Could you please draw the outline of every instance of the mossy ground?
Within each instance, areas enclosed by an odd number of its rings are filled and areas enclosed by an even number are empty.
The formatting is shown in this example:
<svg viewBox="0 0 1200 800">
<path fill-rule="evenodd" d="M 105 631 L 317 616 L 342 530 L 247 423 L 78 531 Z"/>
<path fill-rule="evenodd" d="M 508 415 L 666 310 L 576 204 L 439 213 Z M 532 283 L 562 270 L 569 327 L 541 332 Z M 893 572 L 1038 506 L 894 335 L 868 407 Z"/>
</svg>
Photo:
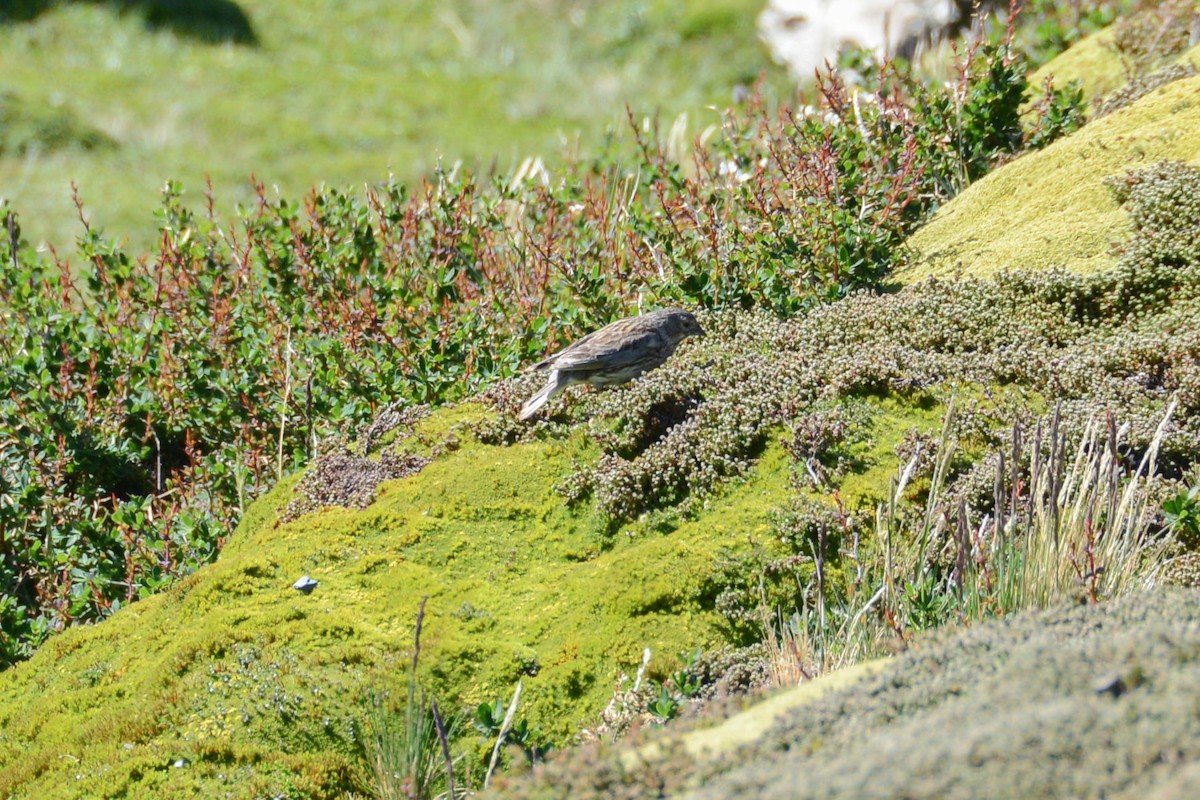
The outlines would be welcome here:
<svg viewBox="0 0 1200 800">
<path fill-rule="evenodd" d="M 908 240 L 914 254 L 911 264 L 895 276 L 901 283 L 911 283 L 929 276 L 952 277 L 957 274 L 986 277 L 1002 270 L 1061 268 L 1092 273 L 1116 264 L 1111 245 L 1128 235 L 1125 215 L 1103 184 L 1104 178 L 1166 159 L 1200 163 L 1200 76 L 1174 82 L 1120 111 L 1091 122 L 1081 130 L 1043 150 L 1023 156 L 987 175 L 949 203 Z M 1100 92 L 1121 85 L 1100 79 L 1107 72 L 1095 64 L 1109 64 L 1117 58 L 1091 37 L 1044 66 L 1062 81 L 1083 74 L 1097 76 L 1089 91 Z M 1194 48 L 1181 58 L 1200 62 L 1200 48 Z"/>
<path fill-rule="evenodd" d="M 1040 89 L 1048 78 L 1052 78 L 1056 86 L 1061 87 L 1072 81 L 1078 82 L 1087 101 L 1094 101 L 1119 88 L 1126 82 L 1127 74 L 1112 45 L 1114 33 L 1111 27 L 1096 32 L 1080 40 L 1032 73 L 1029 79 L 1031 87 Z"/>
<path fill-rule="evenodd" d="M 1200 594 L 1192 592 L 1144 593 L 1101 606 L 1065 606 L 984 624 L 967 631 L 933 638 L 890 663 L 859 672 L 851 682 L 838 675 L 827 688 L 824 680 L 777 695 L 770 715 L 753 708 L 711 729 L 666 731 L 637 747 L 590 748 L 548 765 L 541 775 L 509 782 L 499 796 L 518 798 L 632 798 L 650 796 L 715 800 L 727 798 L 875 798 L 920 797 L 957 798 L 1151 797 L 1178 800 L 1194 797 L 1200 774 L 1200 722 L 1192 702 L 1200 688 Z M 745 722 L 758 730 L 752 745 L 742 737 L 730 743 L 705 732 L 734 729 Z M 701 741 L 709 751 L 697 758 Z"/>
<path fill-rule="evenodd" d="M 633 672 L 645 647 L 653 649 L 652 675 L 663 676 L 679 651 L 721 643 L 715 556 L 773 536 L 768 514 L 793 495 L 790 461 L 773 435 L 745 479 L 725 485 L 689 518 L 658 510 L 614 533 L 586 505 L 572 511 L 552 487 L 598 453 L 583 437 L 567 435 L 501 448 L 465 441 L 414 476 L 384 484 L 374 504 L 363 510 L 329 509 L 276 525 L 297 481 L 289 479 L 252 507 L 218 561 L 164 594 L 131 605 L 99 626 L 71 629 L 55 637 L 31 660 L 0 675 L 0 794 L 19 798 L 117 796 L 340 796 L 365 789 L 360 754 L 364 703 L 372 692 L 398 693 L 404 685 L 417 606 L 428 594 L 421 681 L 455 706 L 508 695 L 518 679 L 526 682 L 522 713 L 561 743 L 602 709 L 620 672 Z M 1163 156 L 1195 160 L 1200 152 L 1200 88 L 1194 80 L 1178 82 L 1036 155 L 1020 159 L 974 187 L 913 240 L 939 243 L 932 233 L 952 231 L 926 272 L 953 273 L 954 263 L 992 241 L 982 270 L 1059 264 L 1083 270 L 1102 262 L 1125 217 L 1103 192 L 1102 177 Z M 937 402 L 868 396 L 873 431 L 840 487 L 848 504 L 877 500 L 895 468 L 894 447 L 911 427 L 936 431 L 944 409 Z M 486 412 L 467 405 L 435 413 L 420 425 L 433 438 Z M 882 727 L 865 751 L 837 750 L 837 764 L 879 763 L 887 755 L 888 731 Z M 957 731 L 955 719 L 913 724 L 901 743 L 918 747 L 926 730 Z M 806 739 L 811 764 L 781 770 L 807 769 L 835 751 Z M 838 705 L 822 705 L 827 736 L 855 737 L 834 729 Z M 321 582 L 307 597 L 290 588 L 302 573 Z M 933 655 L 901 675 L 945 666 Z M 1072 212 L 1079 216 L 1076 233 L 1059 228 Z M 880 707 L 893 716 L 908 699 Z M 1052 640 L 1034 655 L 1063 646 Z M 740 775 L 737 792 L 754 783 Z"/>
<path fill-rule="evenodd" d="M 285 795 L 321 797 L 361 786 L 366 774 L 359 759 L 364 703 L 371 692 L 402 694 L 419 600 L 428 594 L 420 678 L 450 706 L 507 697 L 519 679 L 526 683 L 521 712 L 557 742 L 566 742 L 603 709 L 621 672 L 633 673 L 646 646 L 652 649 L 651 675 L 665 675 L 680 652 L 722 644 L 721 618 L 713 606 L 720 579 L 717 555 L 772 539 L 769 511 L 785 503 L 790 491 L 790 461 L 778 444 L 770 444 L 748 479 L 728 486 L 691 520 L 660 513 L 611 534 L 587 507 L 573 511 L 552 487 L 572 470 L 572 460 L 594 458 L 581 436 L 503 447 L 482 446 L 465 438 L 462 447 L 435 460 L 418 475 L 382 484 L 376 501 L 365 510 L 327 509 L 282 525 L 276 522 L 297 481 L 288 479 L 252 508 L 218 560 L 164 594 L 133 604 L 100 625 L 69 630 L 53 638 L 33 659 L 0 675 L 0 795 L 18 797 Z M 933 432 L 941 420 L 939 406 L 871 398 L 874 438 L 885 451 L 913 424 Z M 482 415 L 480 407 L 467 405 L 435 413 L 418 427 L 433 438 Z M 290 586 L 303 573 L 320 581 L 312 595 L 301 595 Z M 895 469 L 882 449 L 864 468 Z"/>
</svg>

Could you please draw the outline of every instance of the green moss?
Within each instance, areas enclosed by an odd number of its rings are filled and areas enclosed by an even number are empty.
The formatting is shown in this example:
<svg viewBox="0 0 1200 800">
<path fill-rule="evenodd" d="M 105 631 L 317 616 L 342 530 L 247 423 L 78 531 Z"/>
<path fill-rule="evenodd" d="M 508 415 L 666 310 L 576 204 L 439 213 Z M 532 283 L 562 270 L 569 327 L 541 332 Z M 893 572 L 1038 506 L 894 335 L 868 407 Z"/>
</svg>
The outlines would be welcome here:
<svg viewBox="0 0 1200 800">
<path fill-rule="evenodd" d="M 1171 83 L 1125 109 L 1095 121 L 1074 134 L 1041 151 L 1023 157 L 997 170 L 967 189 L 908 240 L 915 254 L 912 264 L 897 274 L 899 282 L 910 283 L 929 276 L 990 275 L 1005 269 L 1043 269 L 1054 266 L 1091 273 L 1116 264 L 1111 245 L 1125 236 L 1128 228 L 1124 214 L 1103 184 L 1103 178 L 1162 159 L 1200 162 L 1200 76 Z"/>
<path fill-rule="evenodd" d="M 1032 73 L 1029 78 L 1030 84 L 1035 90 L 1040 89 L 1051 76 L 1056 86 L 1063 86 L 1072 81 L 1077 81 L 1083 90 L 1085 100 L 1093 101 L 1117 89 L 1126 82 L 1127 76 L 1118 56 L 1111 46 L 1113 31 L 1110 27 L 1085 37 Z"/>
<path fill-rule="evenodd" d="M 1103 98 L 1125 85 L 1129 78 L 1128 72 L 1113 44 L 1115 32 L 1113 25 L 1085 37 L 1032 73 L 1029 78 L 1030 86 L 1036 90 L 1043 86 L 1048 78 L 1052 78 L 1056 86 L 1063 86 L 1072 81 L 1077 82 L 1083 90 L 1085 99 L 1094 105 Z M 1200 45 L 1170 59 L 1174 63 L 1197 62 L 1200 58 Z"/>
<path fill-rule="evenodd" d="M 0 676 L 0 795 L 24 797 L 151 793 L 160 796 L 294 792 L 315 796 L 352 788 L 359 779 L 361 707 L 368 691 L 402 691 L 419 599 L 429 594 L 421 660 L 424 681 L 443 696 L 447 707 L 507 696 L 518 679 L 526 682 L 521 712 L 557 742 L 566 742 L 604 707 L 619 673 L 634 671 L 646 646 L 656 653 L 651 672 L 666 671 L 678 651 L 721 643 L 721 617 L 714 608 L 717 555 L 772 536 L 768 511 L 786 502 L 790 489 L 789 460 L 781 445 L 772 442 L 747 480 L 725 488 L 690 520 L 664 513 L 603 537 L 590 509 L 571 511 L 553 488 L 577 460 L 596 457 L 579 436 L 507 447 L 466 442 L 410 478 L 386 483 L 366 510 L 327 509 L 286 524 L 276 523 L 297 482 L 288 480 L 251 508 L 219 560 L 162 595 L 131 605 L 98 626 L 72 629 L 52 639 L 35 657 Z M 879 474 L 889 472 L 887 452 L 910 425 L 937 425 L 939 407 L 871 398 Z M 483 413 L 477 405 L 436 412 L 418 427 L 428 434 L 444 434 Z M 320 586 L 307 597 L 290 588 L 301 573 L 313 576 Z M 846 491 L 867 496 L 875 473 L 866 472 Z"/>
<path fill-rule="evenodd" d="M 872 423 L 870 436 L 858 449 L 857 457 L 863 468 L 847 475 L 839 490 L 847 507 L 873 507 L 878 502 L 885 500 L 889 482 L 897 473 L 898 461 L 895 451 L 907 431 L 914 428 L 926 434 L 937 433 L 941 428 L 946 410 L 944 405 L 930 397 L 919 397 L 914 401 L 890 395 L 872 400 L 876 410 L 876 416 Z"/>
</svg>

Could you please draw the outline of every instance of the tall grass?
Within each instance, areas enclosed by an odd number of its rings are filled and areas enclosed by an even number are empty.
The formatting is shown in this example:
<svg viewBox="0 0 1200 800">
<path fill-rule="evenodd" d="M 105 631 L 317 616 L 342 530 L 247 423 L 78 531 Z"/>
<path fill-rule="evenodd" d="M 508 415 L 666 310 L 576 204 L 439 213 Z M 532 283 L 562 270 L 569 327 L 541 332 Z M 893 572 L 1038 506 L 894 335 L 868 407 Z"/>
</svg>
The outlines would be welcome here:
<svg viewBox="0 0 1200 800">
<path fill-rule="evenodd" d="M 996 501 L 992 515 L 980 521 L 974 532 L 965 512 L 957 520 L 958 539 L 966 568 L 961 571 L 961 611 L 969 619 L 1006 614 L 1030 608 L 1041 608 L 1071 596 L 1097 602 L 1155 585 L 1174 540 L 1156 525 L 1156 509 L 1146 488 L 1156 472 L 1157 456 L 1176 404 L 1170 403 L 1147 450 L 1132 469 L 1122 452 L 1128 426 L 1119 427 L 1111 414 L 1091 421 L 1071 453 L 1056 412 L 1042 448 L 1042 428 L 1035 431 L 1030 478 L 1026 488 L 1017 470 L 1022 458 L 1019 429 L 1015 430 L 1012 482 L 1005 480 L 1003 458 L 997 468 Z"/>
<path fill-rule="evenodd" d="M 402 718 L 390 711 L 382 701 L 373 702 L 368 720 L 370 733 L 372 784 L 379 800 L 415 800 L 436 797 L 435 788 L 442 777 L 442 766 L 436 725 L 423 691 L 410 687 L 409 699 Z"/>
<path fill-rule="evenodd" d="M 1030 443 L 1019 425 L 1012 429 L 1011 450 L 997 455 L 992 509 L 974 513 L 948 490 L 957 443 L 952 433 L 954 408 L 950 405 L 938 444 L 932 479 L 918 523 L 906 527 L 901 509 L 921 452 L 899 466 L 886 500 L 877 507 L 872 540 L 844 555 L 854 568 L 856 592 L 821 593 L 821 602 L 807 605 L 785 619 L 763 620 L 773 682 L 782 686 L 908 646 L 917 631 L 955 624 L 970 624 L 1070 600 L 1097 603 L 1156 585 L 1176 543 L 1173 534 L 1159 525 L 1150 487 L 1156 475 L 1158 454 L 1176 406 L 1173 401 L 1165 411 L 1152 440 L 1139 457 L 1130 456 L 1126 443 L 1129 425 L 1119 425 L 1111 414 L 1091 420 L 1077 436 L 1066 430 L 1058 408 L 1048 420 L 1037 424 Z M 826 555 L 817 551 L 817 576 L 824 574 Z"/>
</svg>

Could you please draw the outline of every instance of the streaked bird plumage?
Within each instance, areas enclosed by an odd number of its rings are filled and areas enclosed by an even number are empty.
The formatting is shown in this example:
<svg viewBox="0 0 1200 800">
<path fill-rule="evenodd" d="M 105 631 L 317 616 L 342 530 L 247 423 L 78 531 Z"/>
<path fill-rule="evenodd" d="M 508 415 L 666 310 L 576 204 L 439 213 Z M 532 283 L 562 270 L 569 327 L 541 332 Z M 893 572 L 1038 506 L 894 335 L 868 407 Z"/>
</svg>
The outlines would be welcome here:
<svg viewBox="0 0 1200 800">
<path fill-rule="evenodd" d="M 519 418 L 525 420 L 537 413 L 555 394 L 572 385 L 612 386 L 626 383 L 661 365 L 672 355 L 683 340 L 693 335 L 704 336 L 704 331 L 691 313 L 680 309 L 666 309 L 619 320 L 589 334 L 557 353 L 534 365 L 533 370 L 550 370 L 547 383 L 524 404 Z"/>
</svg>

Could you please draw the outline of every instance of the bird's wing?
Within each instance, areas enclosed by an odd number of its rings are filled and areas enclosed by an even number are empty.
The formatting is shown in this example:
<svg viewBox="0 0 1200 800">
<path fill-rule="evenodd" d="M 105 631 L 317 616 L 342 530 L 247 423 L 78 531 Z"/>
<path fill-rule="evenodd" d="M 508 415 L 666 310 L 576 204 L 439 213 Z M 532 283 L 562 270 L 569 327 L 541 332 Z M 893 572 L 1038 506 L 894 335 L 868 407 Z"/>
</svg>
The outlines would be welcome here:
<svg viewBox="0 0 1200 800">
<path fill-rule="evenodd" d="M 551 365 L 555 369 L 568 372 L 593 370 L 601 367 L 618 370 L 643 359 L 648 351 L 655 351 L 660 343 L 657 330 L 629 331 L 619 336 L 597 336 L 605 330 L 600 330 L 586 336 L 557 355 Z"/>
<path fill-rule="evenodd" d="M 570 345 L 564 349 L 545 358 L 541 361 L 532 366 L 532 370 L 543 370 L 551 368 L 559 368 L 558 361 L 562 358 L 569 355 L 573 351 L 589 342 L 599 331 L 593 331 Z"/>
</svg>

